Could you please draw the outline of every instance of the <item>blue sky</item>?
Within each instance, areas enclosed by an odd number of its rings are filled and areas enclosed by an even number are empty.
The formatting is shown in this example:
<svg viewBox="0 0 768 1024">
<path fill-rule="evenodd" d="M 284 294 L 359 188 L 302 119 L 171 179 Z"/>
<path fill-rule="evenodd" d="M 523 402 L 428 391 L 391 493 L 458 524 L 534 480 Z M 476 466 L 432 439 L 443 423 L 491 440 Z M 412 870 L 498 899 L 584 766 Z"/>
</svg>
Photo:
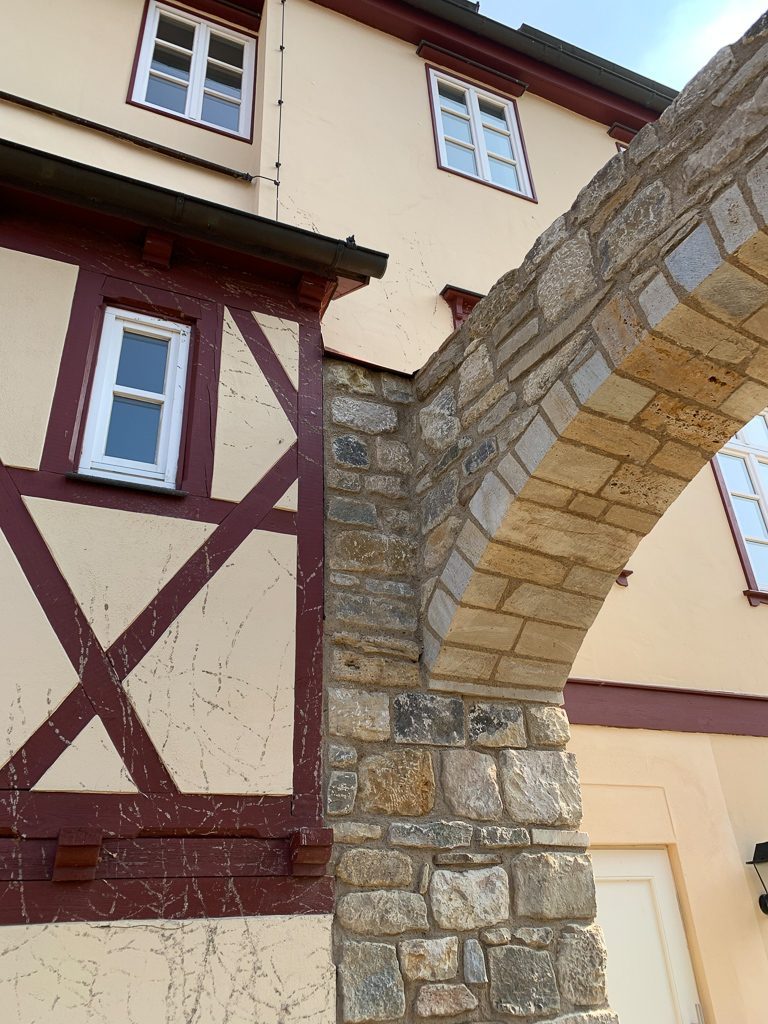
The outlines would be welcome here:
<svg viewBox="0 0 768 1024">
<path fill-rule="evenodd" d="M 721 46 L 738 38 L 767 9 L 768 0 L 587 0 L 481 0 L 480 11 L 487 16 L 517 28 L 524 22 L 674 88 L 681 88 L 709 59 Z"/>
</svg>

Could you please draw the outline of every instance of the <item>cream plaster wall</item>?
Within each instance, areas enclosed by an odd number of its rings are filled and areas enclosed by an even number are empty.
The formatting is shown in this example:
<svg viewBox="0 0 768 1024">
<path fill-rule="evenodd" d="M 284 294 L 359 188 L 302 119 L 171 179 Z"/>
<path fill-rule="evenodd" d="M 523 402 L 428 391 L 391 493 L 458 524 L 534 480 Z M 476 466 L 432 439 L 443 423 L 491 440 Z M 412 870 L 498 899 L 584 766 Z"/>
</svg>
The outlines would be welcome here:
<svg viewBox="0 0 768 1024">
<path fill-rule="evenodd" d="M 131 793 L 139 792 L 111 740 L 101 719 L 95 716 L 49 768 L 32 788 L 36 791 L 51 792 Z"/>
<path fill-rule="evenodd" d="M 123 921 L 112 924 L 64 923 L 0 928 L 0 996 L 5 1024 L 194 1024 L 329 1024 L 335 1021 L 334 968 L 330 957 L 331 915 L 305 915 L 181 921 Z"/>
<path fill-rule="evenodd" d="M 215 529 L 215 525 L 176 518 L 143 514 L 25 496 L 24 501 L 53 556 L 100 642 L 106 648 L 112 644 Z"/>
<path fill-rule="evenodd" d="M 0 720 L 3 724 L 0 733 L 0 764 L 4 764 L 49 716 L 78 683 L 76 672 L 60 644 L 4 535 L 0 533 L 0 651 L 2 655 L 0 674 Z"/>
<path fill-rule="evenodd" d="M 705 467 L 691 482 L 633 554 L 626 566 L 634 571 L 627 588 L 613 587 L 595 622 L 589 630 L 572 668 L 571 676 L 680 687 L 768 694 L 768 606 L 751 607 L 743 594 L 746 582 L 710 465 Z"/>
<path fill-rule="evenodd" d="M 214 457 L 214 468 L 211 495 L 216 498 L 239 502 L 278 460 L 296 440 L 296 434 L 276 397 L 228 310 L 225 310 L 222 344 Z"/>
<path fill-rule="evenodd" d="M 36 469 L 39 465 L 78 273 L 78 266 L 3 248 L 0 252 L 0 307 L 3 311 L 2 330 L 0 337 L 0 457 L 6 465 Z"/>
<path fill-rule="evenodd" d="M 594 847 L 666 846 L 669 851 L 707 1024 L 764 1024 L 765 994 L 768 989 L 768 919 L 758 910 L 759 883 L 744 863 L 757 841 L 767 838 L 765 828 L 768 817 L 768 784 L 752 784 L 753 778 L 768 778 L 768 740 L 594 727 L 574 726 L 570 749 L 577 755 L 584 802 L 584 826 Z"/>
<path fill-rule="evenodd" d="M 125 682 L 130 698 L 181 792 L 288 795 L 292 792 L 296 598 L 296 537 L 254 530 L 159 639 Z"/>
</svg>

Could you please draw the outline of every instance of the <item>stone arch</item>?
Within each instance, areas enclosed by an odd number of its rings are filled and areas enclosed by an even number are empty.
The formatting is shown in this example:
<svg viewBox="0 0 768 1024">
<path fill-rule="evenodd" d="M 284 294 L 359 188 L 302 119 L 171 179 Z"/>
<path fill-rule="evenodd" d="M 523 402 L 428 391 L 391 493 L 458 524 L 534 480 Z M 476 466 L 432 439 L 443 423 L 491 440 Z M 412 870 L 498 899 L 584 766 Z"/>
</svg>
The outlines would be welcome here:
<svg viewBox="0 0 768 1024">
<path fill-rule="evenodd" d="M 720 51 L 655 123 L 649 125 L 584 188 L 569 211 L 542 234 L 519 269 L 505 276 L 416 377 L 421 477 L 418 482 L 424 534 L 422 570 L 425 584 L 424 659 L 430 689 L 558 702 L 571 665 L 586 631 L 631 552 L 692 478 L 735 431 L 768 403 L 768 188 L 768 13 L 737 43 Z"/>
</svg>

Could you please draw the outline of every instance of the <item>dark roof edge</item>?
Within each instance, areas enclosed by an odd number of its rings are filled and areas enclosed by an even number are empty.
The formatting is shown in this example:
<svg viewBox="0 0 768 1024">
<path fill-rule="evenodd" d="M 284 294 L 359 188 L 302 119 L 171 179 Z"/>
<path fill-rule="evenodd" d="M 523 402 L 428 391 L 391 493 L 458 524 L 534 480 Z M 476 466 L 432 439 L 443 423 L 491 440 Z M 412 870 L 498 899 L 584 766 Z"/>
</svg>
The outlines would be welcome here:
<svg viewBox="0 0 768 1024">
<path fill-rule="evenodd" d="M 541 31 L 524 24 L 517 30 L 488 18 L 472 9 L 460 6 L 453 0 L 402 0 L 405 4 L 447 21 L 476 35 L 493 41 L 507 48 L 521 53 L 654 111 L 661 112 L 676 98 L 677 91 Z"/>
<path fill-rule="evenodd" d="M 259 258 L 332 277 L 344 277 L 366 282 L 371 278 L 381 278 L 386 271 L 388 258 L 386 254 L 314 232 L 228 207 L 8 141 L 0 139 L 0 181 L 25 190 L 188 237 L 253 255 Z"/>
</svg>

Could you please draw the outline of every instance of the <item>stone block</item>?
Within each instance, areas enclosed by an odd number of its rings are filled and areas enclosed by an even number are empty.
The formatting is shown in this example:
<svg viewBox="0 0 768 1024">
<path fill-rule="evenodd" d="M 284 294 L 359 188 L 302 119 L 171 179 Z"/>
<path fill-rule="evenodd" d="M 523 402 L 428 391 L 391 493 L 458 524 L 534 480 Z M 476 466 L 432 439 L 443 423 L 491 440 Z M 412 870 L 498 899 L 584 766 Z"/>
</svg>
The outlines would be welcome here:
<svg viewBox="0 0 768 1024">
<path fill-rule="evenodd" d="M 496 764 L 492 756 L 473 751 L 445 751 L 441 757 L 442 763 L 441 779 L 444 796 L 453 813 L 475 820 L 494 820 L 500 818 L 503 810 L 498 784 Z"/>
<path fill-rule="evenodd" d="M 378 467 L 385 472 L 393 472 L 406 474 L 412 472 L 413 466 L 409 450 L 406 445 L 401 442 L 387 438 L 378 437 L 375 444 L 376 460 Z"/>
<path fill-rule="evenodd" d="M 462 466 L 464 474 L 468 476 L 473 474 L 484 467 L 495 457 L 498 452 L 498 446 L 495 438 L 491 437 L 484 441 L 469 455 L 463 461 Z"/>
<path fill-rule="evenodd" d="M 740 247 L 737 253 L 738 260 L 763 278 L 768 277 L 768 237 L 764 232 L 759 232 Z"/>
<path fill-rule="evenodd" d="M 629 352 L 642 340 L 646 333 L 640 320 L 626 296 L 620 292 L 610 300 L 600 313 L 593 319 L 592 326 L 614 365 L 618 366 Z"/>
<path fill-rule="evenodd" d="M 471 743 L 481 746 L 518 748 L 526 746 L 526 736 L 522 710 L 520 706 L 515 704 L 478 702 L 471 705 L 468 710 L 469 738 Z"/>
<path fill-rule="evenodd" d="M 537 318 L 533 318 L 523 325 L 502 341 L 498 349 L 498 366 L 502 367 L 508 361 L 537 335 L 539 330 L 539 322 Z"/>
<path fill-rule="evenodd" d="M 645 463 L 659 446 L 659 440 L 632 427 L 623 422 L 595 415 L 583 410 L 562 435 L 570 440 L 579 442 L 607 453 L 641 463 Z M 593 489 L 598 490 L 599 485 Z"/>
<path fill-rule="evenodd" d="M 547 952 L 534 950 L 523 946 L 507 945 L 489 948 L 488 953 L 491 980 L 490 989 L 490 1002 L 495 1010 L 517 1016 L 531 1016 L 559 1010 L 560 1002 L 555 975 L 550 956 Z"/>
<path fill-rule="evenodd" d="M 504 594 L 507 584 L 505 579 L 484 574 L 476 571 L 465 590 L 462 600 L 463 605 L 474 605 L 491 610 L 496 609 Z"/>
<path fill-rule="evenodd" d="M 661 394 L 642 413 L 640 419 L 645 429 L 651 430 L 704 449 L 713 454 L 719 450 L 725 442 L 742 424 L 715 411 L 703 408 L 699 405 L 689 405 L 677 397 Z"/>
<path fill-rule="evenodd" d="M 572 663 L 583 641 L 586 631 L 547 622 L 527 621 L 515 649 L 515 654 L 543 658 L 551 661 Z"/>
<path fill-rule="evenodd" d="M 462 428 L 466 430 L 476 422 L 509 391 L 510 384 L 505 378 L 496 383 L 472 405 L 462 411 L 460 418 Z"/>
<path fill-rule="evenodd" d="M 461 525 L 461 520 L 455 516 L 451 516 L 429 533 L 424 543 L 424 563 L 426 571 L 430 572 L 442 563 L 452 548 Z"/>
<path fill-rule="evenodd" d="M 386 374 L 382 374 L 381 379 L 382 389 L 385 397 L 390 400 L 402 404 L 410 404 L 413 400 L 413 385 L 411 381 L 405 377 Z"/>
<path fill-rule="evenodd" d="M 741 193 L 738 186 L 734 184 L 723 193 L 711 206 L 711 212 L 724 243 L 727 253 L 732 253 L 751 237 L 757 230 L 757 226 Z"/>
<path fill-rule="evenodd" d="M 355 364 L 332 360 L 326 362 L 326 370 L 329 382 L 345 389 L 361 394 L 374 395 L 375 389 L 369 371 L 362 367 Z"/>
<path fill-rule="evenodd" d="M 651 281 L 644 290 L 640 293 L 639 302 L 646 316 L 651 327 L 656 327 L 678 304 L 679 300 L 661 273 L 657 274 Z"/>
<path fill-rule="evenodd" d="M 489 472 L 484 478 L 479 489 L 470 502 L 470 510 L 478 522 L 490 535 L 494 535 L 501 524 L 512 501 L 512 496 L 505 486 L 494 473 Z"/>
<path fill-rule="evenodd" d="M 461 699 L 441 697 L 423 692 L 400 693 L 393 699 L 393 720 L 395 741 L 399 743 L 420 743 L 449 746 L 463 746 L 465 742 L 463 703 Z M 421 752 L 426 758 L 430 756 L 425 752 Z"/>
<path fill-rule="evenodd" d="M 596 926 L 568 928 L 560 938 L 556 966 L 557 976 L 561 992 L 566 999 L 578 1006 L 598 1006 L 606 1001 L 605 976 L 607 957 L 601 929 Z"/>
<path fill-rule="evenodd" d="M 340 771 L 334 771 L 330 773 L 327 791 L 327 798 L 326 811 L 329 816 L 347 815 L 351 813 L 354 807 L 358 783 L 358 777 L 354 772 Z"/>
<path fill-rule="evenodd" d="M 377 890 L 363 893 L 352 893 L 341 897 L 337 903 L 336 918 L 341 927 L 360 934 L 383 935 L 396 935 L 411 931 L 427 931 L 429 927 L 425 900 L 421 895 L 397 890 Z"/>
<path fill-rule="evenodd" d="M 561 376 L 565 370 L 572 362 L 576 361 L 589 350 L 593 349 L 590 332 L 582 329 L 559 346 L 542 362 L 531 369 L 522 381 L 522 393 L 523 401 L 531 406 L 540 400 Z"/>
<path fill-rule="evenodd" d="M 533 501 L 544 506 L 565 508 L 573 494 L 571 489 L 540 479 L 536 476 L 532 476 L 529 480 L 521 497 L 525 500 Z"/>
<path fill-rule="evenodd" d="M 501 398 L 477 423 L 477 431 L 481 434 L 487 434 L 497 429 L 510 415 L 516 406 L 517 402 L 517 397 L 515 393 L 510 393 Z M 524 411 L 519 415 L 525 416 Z"/>
<path fill-rule="evenodd" d="M 460 606 L 457 610 L 445 639 L 453 643 L 490 648 L 494 650 L 510 651 L 522 625 L 522 619 L 510 614 Z"/>
<path fill-rule="evenodd" d="M 464 980 L 469 984 L 483 984 L 487 982 L 488 978 L 483 948 L 477 939 L 467 939 L 464 944 Z"/>
<path fill-rule="evenodd" d="M 433 915 L 438 926 L 443 929 L 465 931 L 497 924 L 509 918 L 509 880 L 505 869 L 498 866 L 485 869 L 465 871 L 435 870 L 430 883 L 430 893 Z"/>
<path fill-rule="evenodd" d="M 472 577 L 474 570 L 461 556 L 457 551 L 453 551 L 440 577 L 447 588 L 457 600 L 461 599 Z"/>
<path fill-rule="evenodd" d="M 367 492 L 395 499 L 401 499 L 408 496 L 408 491 L 404 481 L 401 477 L 397 476 L 380 474 L 372 474 L 365 479 L 365 488 Z"/>
<path fill-rule="evenodd" d="M 335 460 L 340 465 L 352 468 L 368 468 L 370 461 L 367 446 L 365 442 L 353 435 L 342 435 L 333 439 L 332 448 Z"/>
<path fill-rule="evenodd" d="M 448 387 L 440 391 L 430 404 L 419 411 L 422 441 L 435 452 L 441 452 L 447 448 L 458 438 L 461 426 L 456 414 L 457 410 L 455 397 L 452 388 Z"/>
<path fill-rule="evenodd" d="M 555 1024 L 619 1024 L 619 1020 L 618 1016 L 609 1010 L 603 1010 L 601 1011 L 590 1011 L 582 1013 L 569 1014 L 565 1016 L 558 1018 Z"/>
<path fill-rule="evenodd" d="M 718 323 L 683 304 L 679 304 L 658 326 L 659 331 L 680 345 L 724 362 L 738 363 L 756 351 L 756 343 L 726 326 Z M 768 288 L 753 280 L 739 270 L 728 265 L 722 274 L 718 272 L 701 286 L 701 303 L 723 319 L 734 318 L 734 314 L 742 314 L 741 319 L 745 318 L 768 299 Z M 749 283 L 743 287 L 736 276 L 746 278 Z M 695 297 L 699 299 L 698 289 Z"/>
<path fill-rule="evenodd" d="M 594 493 L 604 485 L 618 465 L 617 460 L 567 443 L 559 439 L 542 461 L 536 472 L 537 477 L 564 487 Z M 578 425 L 582 417 L 590 418 L 588 413 L 583 412 L 570 424 L 566 432 L 567 436 L 578 439 L 579 429 Z"/>
<path fill-rule="evenodd" d="M 389 840 L 391 844 L 408 847 L 430 849 L 452 849 L 469 846 L 472 840 L 473 829 L 471 825 L 458 821 L 433 821 L 422 823 L 392 823 L 389 830 Z"/>
<path fill-rule="evenodd" d="M 606 507 L 608 503 L 603 500 L 582 494 L 577 494 L 569 505 L 569 509 L 575 513 L 593 518 L 599 517 Z"/>
<path fill-rule="evenodd" d="M 449 473 L 427 493 L 421 503 L 422 515 L 422 532 L 427 533 L 434 527 L 438 525 L 448 518 L 450 512 L 456 506 L 458 491 L 458 473 L 455 469 Z"/>
<path fill-rule="evenodd" d="M 432 982 L 449 980 L 456 977 L 458 970 L 458 938 L 453 936 L 434 939 L 413 939 L 401 941 L 398 945 L 399 954 L 402 971 L 406 979 L 412 981 L 427 981 Z"/>
<path fill-rule="evenodd" d="M 350 571 L 382 573 L 389 576 L 414 575 L 417 567 L 417 548 L 415 543 L 408 538 L 357 530 L 359 531 L 342 531 L 333 539 L 331 555 L 331 568 Z"/>
<path fill-rule="evenodd" d="M 665 262 L 674 279 L 688 292 L 693 290 L 722 264 L 723 260 L 708 225 L 703 222 L 692 232 L 666 257 Z"/>
<path fill-rule="evenodd" d="M 462 452 L 471 446 L 471 440 L 466 437 L 461 437 L 448 448 L 442 454 L 434 465 L 432 472 L 433 477 L 437 477 L 441 474 L 460 457 Z"/>
<path fill-rule="evenodd" d="M 522 583 L 505 602 L 504 610 L 521 616 L 533 618 L 563 625 L 588 629 L 594 621 L 602 606 L 600 601 L 582 596 L 565 593 L 560 590 L 542 587 L 531 583 Z"/>
<path fill-rule="evenodd" d="M 563 581 L 567 573 L 567 567 L 550 558 L 504 544 L 488 543 L 479 563 L 479 568 L 504 576 L 531 581 L 548 585 L 557 585 Z"/>
<path fill-rule="evenodd" d="M 476 1008 L 478 1004 L 477 997 L 463 984 L 439 984 L 424 985 L 420 988 L 415 1005 L 416 1014 L 420 1017 L 438 1017 L 453 1016 Z"/>
<path fill-rule="evenodd" d="M 353 766 L 357 763 L 357 752 L 354 747 L 342 744 L 330 743 L 328 749 L 328 763 L 331 768 L 349 768 Z"/>
<path fill-rule="evenodd" d="M 557 381 L 541 401 L 543 410 L 556 430 L 560 433 L 566 428 L 578 413 L 578 408 L 571 395 L 561 381 Z"/>
<path fill-rule="evenodd" d="M 328 513 L 328 518 L 336 522 L 368 526 L 377 527 L 377 515 L 375 506 L 371 503 L 352 499 L 333 496 L 330 501 Z"/>
<path fill-rule="evenodd" d="M 589 845 L 589 837 L 587 833 L 578 831 L 534 828 L 531 831 L 532 844 L 550 847 L 573 847 L 586 849 Z"/>
<path fill-rule="evenodd" d="M 725 414 L 737 418 L 743 422 L 747 422 L 768 404 L 768 386 L 749 381 L 744 384 L 722 404 L 721 409 Z"/>
<path fill-rule="evenodd" d="M 431 758 L 428 752 L 423 750 L 395 750 L 363 758 L 359 767 L 359 808 L 362 813 L 419 816 L 429 813 L 434 804 L 435 784 Z"/>
<path fill-rule="evenodd" d="M 515 937 L 519 939 L 527 945 L 537 948 L 542 948 L 547 946 L 551 943 L 554 936 L 553 929 L 548 927 L 525 927 L 518 929 L 515 933 Z"/>
<path fill-rule="evenodd" d="M 507 944 L 511 941 L 512 934 L 510 928 L 503 926 L 498 926 L 480 931 L 480 939 L 483 944 L 490 946 L 499 946 Z"/>
<path fill-rule="evenodd" d="M 601 599 L 605 598 L 615 584 L 616 574 L 602 572 L 582 566 L 575 566 L 568 574 L 563 585 L 564 589 L 597 597 Z"/>
<path fill-rule="evenodd" d="M 617 505 L 613 505 L 608 511 L 605 517 L 605 521 L 641 534 L 646 535 L 658 521 L 658 517 L 645 512 Z M 695 456 L 688 461 L 681 459 L 677 468 L 691 471 L 685 479 L 691 478 L 694 467 L 702 468 L 703 463 Z M 654 464 L 666 469 L 673 471 L 670 464 L 673 460 L 667 457 L 661 459 L 657 458 L 653 460 Z"/>
<path fill-rule="evenodd" d="M 597 289 L 598 283 L 594 273 L 592 255 L 587 233 L 582 231 L 562 244 L 552 257 L 539 279 L 537 290 L 538 305 L 546 319 L 551 323 L 556 322 L 568 308 Z"/>
<path fill-rule="evenodd" d="M 343 622 L 365 627 L 375 623 L 382 628 L 414 631 L 417 626 L 417 619 L 413 602 L 396 600 L 385 597 L 371 597 L 367 595 L 351 593 L 336 593 L 327 607 L 331 617 L 335 617 Z"/>
<path fill-rule="evenodd" d="M 551 705 L 528 705 L 526 709 L 529 735 L 532 744 L 547 746 L 559 746 L 564 745 L 570 740 L 569 724 L 565 709 Z"/>
<path fill-rule="evenodd" d="M 493 367 L 486 347 L 483 343 L 464 359 L 459 368 L 458 407 L 462 408 L 474 399 L 493 383 Z"/>
<path fill-rule="evenodd" d="M 608 500 L 627 504 L 658 515 L 662 515 L 682 491 L 688 481 L 654 471 L 654 470 L 623 464 L 601 492 L 602 497 Z M 758 405 L 754 408 L 758 411 L 762 406 Z"/>
<path fill-rule="evenodd" d="M 588 400 L 586 404 L 589 408 L 620 420 L 630 422 L 654 398 L 655 392 L 651 389 L 632 381 L 614 374 L 606 380 Z"/>
<path fill-rule="evenodd" d="M 349 398 L 337 397 L 332 400 L 331 409 L 332 420 L 334 424 L 348 427 L 369 434 L 390 433 L 396 431 L 398 424 L 397 411 L 388 406 Z"/>
<path fill-rule="evenodd" d="M 515 447 L 515 451 L 529 472 L 534 472 L 555 443 L 556 437 L 541 416 L 536 416 L 526 430 L 521 439 Z"/>
<path fill-rule="evenodd" d="M 744 329 L 764 340 L 768 340 L 768 307 L 760 310 L 743 324 Z M 765 348 L 759 350 L 755 358 L 751 362 L 748 369 L 748 375 L 755 376 L 762 380 L 766 379 L 765 367 L 768 365 L 768 354 Z M 762 372 L 755 372 L 755 368 L 760 364 Z"/>
<path fill-rule="evenodd" d="M 376 656 L 367 656 L 352 650 L 333 650 L 331 660 L 331 674 L 334 681 L 348 681 L 366 685 L 405 686 L 417 685 L 419 680 L 419 669 L 417 664 L 394 657 Z"/>
<path fill-rule="evenodd" d="M 344 852 L 337 866 L 336 877 L 342 882 L 359 887 L 406 887 L 411 885 L 413 874 L 413 866 L 410 858 L 397 851 L 383 850 L 359 849 Z"/>
<path fill-rule="evenodd" d="M 359 474 L 350 472 L 344 472 L 331 468 L 326 468 L 325 479 L 327 489 L 328 488 L 350 492 L 359 492 L 361 489 L 361 479 Z"/>
<path fill-rule="evenodd" d="M 450 677 L 475 681 L 490 679 L 497 661 L 498 655 L 449 646 L 443 646 L 433 667 L 433 674 L 437 676 Z M 439 686 L 436 688 L 449 688 Z"/>
<path fill-rule="evenodd" d="M 446 853 L 436 854 L 433 862 L 438 866 L 447 867 L 482 868 L 501 864 L 501 856 L 497 854 L 479 853 L 464 851 L 453 851 Z"/>
<path fill-rule="evenodd" d="M 342 957 L 339 974 L 343 1004 L 343 1019 L 346 1024 L 361 1024 L 365 1022 L 398 1020 L 405 1012 L 404 985 L 393 946 L 381 943 L 357 942 L 344 941 L 342 949 Z"/>
<path fill-rule="evenodd" d="M 594 878 L 590 859 L 586 854 L 546 853 L 521 853 L 512 863 L 515 913 L 521 917 L 549 920 L 573 918 L 594 918 L 596 911 Z"/>
<path fill-rule="evenodd" d="M 673 203 L 670 191 L 660 180 L 656 180 L 639 192 L 609 223 L 598 240 L 597 247 L 603 279 L 608 280 L 618 271 L 622 269 L 644 244 L 667 227 L 673 217 Z"/>
<path fill-rule="evenodd" d="M 477 829 L 479 845 L 486 848 L 497 849 L 517 848 L 530 845 L 530 836 L 527 830 L 519 827 L 513 828 L 501 826 L 485 826 Z"/>
<path fill-rule="evenodd" d="M 597 389 L 609 376 L 611 372 L 602 355 L 598 352 L 592 356 L 571 376 L 570 383 L 577 397 L 583 404 Z"/>
<path fill-rule="evenodd" d="M 366 823 L 350 822 L 333 822 L 334 843 L 358 844 L 364 842 L 380 839 L 383 833 L 381 825 L 374 825 Z"/>
<path fill-rule="evenodd" d="M 566 681 L 570 665 L 565 663 L 561 663 L 538 661 L 531 661 L 515 657 L 503 657 L 499 663 L 496 674 L 496 683 L 505 683 L 517 688 L 531 688 L 537 690 L 546 690 L 561 691 Z M 542 696 L 533 696 L 529 699 L 542 699 Z"/>
<path fill-rule="evenodd" d="M 427 618 L 430 625 L 442 639 L 447 633 L 457 608 L 456 602 L 444 591 L 436 590 L 428 608 Z"/>
<path fill-rule="evenodd" d="M 526 750 L 522 751 L 504 750 L 499 755 L 500 774 L 505 804 L 511 817 L 518 822 L 541 825 L 570 826 L 577 825 L 581 818 L 581 799 L 574 755 L 553 751 Z"/>
<path fill-rule="evenodd" d="M 488 541 L 478 528 L 470 521 L 466 521 L 463 527 L 456 542 L 457 547 L 470 563 L 476 567 L 486 549 Z"/>
</svg>

